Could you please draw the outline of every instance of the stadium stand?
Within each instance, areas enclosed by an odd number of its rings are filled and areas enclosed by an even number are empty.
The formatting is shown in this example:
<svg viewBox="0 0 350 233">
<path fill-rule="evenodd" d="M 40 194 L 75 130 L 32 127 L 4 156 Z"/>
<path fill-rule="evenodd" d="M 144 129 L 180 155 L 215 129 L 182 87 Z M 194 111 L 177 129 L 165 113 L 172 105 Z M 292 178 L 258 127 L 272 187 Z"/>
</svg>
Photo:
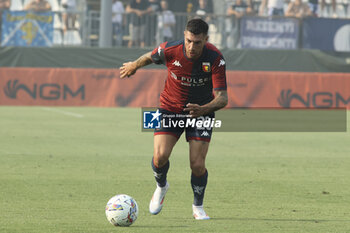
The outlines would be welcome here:
<svg viewBox="0 0 350 233">
<path fill-rule="evenodd" d="M 18 11 L 23 10 L 23 4 L 21 0 L 12 0 L 11 3 L 11 5 L 10 10 L 13 11 Z"/>
</svg>

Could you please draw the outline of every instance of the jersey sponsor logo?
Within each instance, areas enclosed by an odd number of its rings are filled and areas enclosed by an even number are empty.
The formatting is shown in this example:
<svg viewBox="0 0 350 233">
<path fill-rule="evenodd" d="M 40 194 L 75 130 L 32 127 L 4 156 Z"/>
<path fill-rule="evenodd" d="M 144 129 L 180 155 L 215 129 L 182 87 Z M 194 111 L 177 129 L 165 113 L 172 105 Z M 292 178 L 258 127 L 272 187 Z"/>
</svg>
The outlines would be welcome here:
<svg viewBox="0 0 350 233">
<path fill-rule="evenodd" d="M 182 66 L 178 60 L 176 60 L 171 64 L 178 67 L 182 67 Z"/>
<path fill-rule="evenodd" d="M 182 85 L 189 86 L 201 86 L 205 85 L 205 83 L 209 82 L 211 80 L 210 77 L 199 78 L 185 77 L 176 77 L 178 76 L 174 73 L 170 71 L 170 73 L 171 77 L 177 80 L 180 80 Z"/>
<path fill-rule="evenodd" d="M 161 55 L 161 46 L 158 47 L 158 53 L 160 57 Z"/>
<path fill-rule="evenodd" d="M 219 64 L 218 67 L 223 66 L 226 64 L 224 59 L 221 59 Z"/>
<path fill-rule="evenodd" d="M 202 68 L 204 72 L 211 72 L 211 67 L 209 62 L 203 62 L 202 64 Z"/>
</svg>

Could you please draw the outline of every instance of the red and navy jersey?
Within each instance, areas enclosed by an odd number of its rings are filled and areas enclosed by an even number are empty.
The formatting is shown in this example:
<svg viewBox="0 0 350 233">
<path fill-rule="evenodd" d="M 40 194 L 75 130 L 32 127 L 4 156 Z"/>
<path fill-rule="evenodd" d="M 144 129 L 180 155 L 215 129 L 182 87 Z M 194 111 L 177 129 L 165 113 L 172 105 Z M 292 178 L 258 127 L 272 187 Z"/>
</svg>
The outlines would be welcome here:
<svg viewBox="0 0 350 233">
<path fill-rule="evenodd" d="M 226 90 L 226 70 L 225 61 L 220 51 L 213 45 L 209 43 L 205 44 L 201 57 L 195 61 L 189 60 L 185 54 L 184 41 L 180 41 L 168 42 L 164 42 L 152 51 L 152 61 L 156 64 L 163 64 L 167 66 L 168 74 L 164 89 L 161 94 L 160 99 L 160 107 L 170 111 L 178 113 L 182 112 L 187 103 L 191 103 L 203 105 L 208 103 L 214 99 L 213 90 Z"/>
</svg>

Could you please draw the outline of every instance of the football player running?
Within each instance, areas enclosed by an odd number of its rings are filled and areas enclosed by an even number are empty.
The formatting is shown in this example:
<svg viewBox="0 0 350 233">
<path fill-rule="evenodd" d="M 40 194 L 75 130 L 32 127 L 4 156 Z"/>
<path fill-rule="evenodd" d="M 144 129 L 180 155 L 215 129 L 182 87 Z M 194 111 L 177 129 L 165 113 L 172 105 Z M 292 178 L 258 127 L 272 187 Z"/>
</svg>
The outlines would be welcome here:
<svg viewBox="0 0 350 233">
<path fill-rule="evenodd" d="M 160 105 L 159 112 L 166 115 L 184 114 L 191 118 L 214 119 L 214 112 L 226 106 L 228 101 L 226 89 L 226 70 L 225 61 L 221 53 L 215 46 L 208 42 L 208 24 L 201 19 L 193 19 L 187 22 L 183 40 L 170 42 L 164 42 L 152 51 L 145 54 L 134 61 L 125 63 L 120 69 L 120 78 L 130 77 L 140 68 L 153 63 L 166 65 L 168 70 L 168 77 L 160 97 Z M 175 127 L 156 129 L 154 133 L 154 152 L 151 164 L 157 184 L 157 186 L 149 205 L 149 210 L 151 214 L 158 214 L 162 209 L 164 202 L 164 198 L 169 188 L 169 184 L 167 181 L 167 174 L 170 166 L 169 159 L 173 148 L 184 131 L 189 145 L 189 153 L 190 167 L 192 172 L 191 177 L 191 184 L 194 196 L 192 208 L 193 212 L 193 217 L 198 220 L 205 220 L 210 218 L 203 209 L 203 200 L 208 178 L 208 172 L 206 168 L 205 163 L 212 132 L 212 128 L 193 127 L 183 128 L 177 126 Z"/>
</svg>

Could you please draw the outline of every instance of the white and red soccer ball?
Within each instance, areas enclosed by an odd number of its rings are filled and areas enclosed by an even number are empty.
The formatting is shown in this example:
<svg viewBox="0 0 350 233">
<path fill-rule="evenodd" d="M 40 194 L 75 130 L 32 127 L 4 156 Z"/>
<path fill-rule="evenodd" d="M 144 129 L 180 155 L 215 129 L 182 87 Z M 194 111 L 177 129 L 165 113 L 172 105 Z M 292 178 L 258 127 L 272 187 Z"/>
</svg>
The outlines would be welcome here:
<svg viewBox="0 0 350 233">
<path fill-rule="evenodd" d="M 120 194 L 113 197 L 107 202 L 106 208 L 105 210 L 106 216 L 109 222 L 115 226 L 129 226 L 133 224 L 136 220 L 138 216 L 138 206 L 136 202 L 133 198 L 129 196 L 124 194 Z"/>
</svg>

